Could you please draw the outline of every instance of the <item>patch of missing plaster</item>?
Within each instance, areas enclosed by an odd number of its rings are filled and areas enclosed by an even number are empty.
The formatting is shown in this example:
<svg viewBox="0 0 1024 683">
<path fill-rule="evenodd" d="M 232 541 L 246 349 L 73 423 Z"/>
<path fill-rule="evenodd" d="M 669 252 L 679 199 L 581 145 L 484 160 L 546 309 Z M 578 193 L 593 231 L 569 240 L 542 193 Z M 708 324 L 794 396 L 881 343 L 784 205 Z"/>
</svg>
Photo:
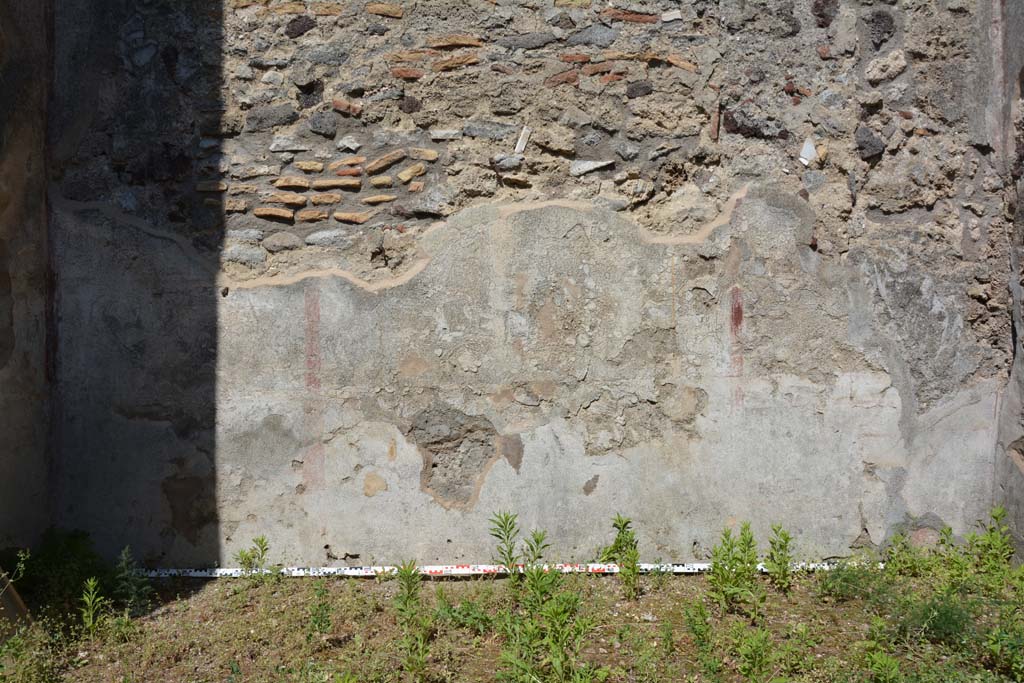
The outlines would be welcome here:
<svg viewBox="0 0 1024 683">
<path fill-rule="evenodd" d="M 1020 473 L 1024 476 L 1024 438 L 1016 440 L 1009 445 L 1006 450 L 1008 456 L 1017 468 Z"/>
<path fill-rule="evenodd" d="M 589 496 L 595 490 L 599 480 L 599 475 L 593 475 L 583 486 L 583 491 L 585 495 Z"/>
<path fill-rule="evenodd" d="M 374 472 L 368 472 L 364 478 L 363 487 L 363 494 L 367 497 L 373 497 L 380 493 L 388 490 L 387 482 L 381 476 Z"/>
<path fill-rule="evenodd" d="M 471 509 L 479 498 L 480 490 L 490 469 L 496 461 L 504 457 L 518 473 L 522 460 L 523 450 L 521 438 L 516 435 L 507 436 L 499 435 L 491 422 L 482 416 L 472 416 L 450 406 L 440 405 L 419 412 L 413 418 L 405 435 L 418 446 L 423 462 L 419 487 L 444 508 Z"/>
</svg>

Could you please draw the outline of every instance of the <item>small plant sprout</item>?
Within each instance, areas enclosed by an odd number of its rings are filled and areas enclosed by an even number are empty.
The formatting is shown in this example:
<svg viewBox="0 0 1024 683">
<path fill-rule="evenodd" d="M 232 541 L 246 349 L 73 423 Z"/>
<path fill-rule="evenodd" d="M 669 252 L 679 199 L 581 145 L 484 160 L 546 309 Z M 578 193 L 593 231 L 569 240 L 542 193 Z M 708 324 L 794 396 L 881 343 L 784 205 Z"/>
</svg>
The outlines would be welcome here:
<svg viewBox="0 0 1024 683">
<path fill-rule="evenodd" d="M 792 587 L 793 576 L 792 571 L 793 558 L 791 550 L 792 536 L 780 525 L 775 523 L 772 527 L 772 536 L 769 542 L 769 552 L 764 561 L 765 570 L 773 586 L 782 593 L 788 593 Z"/>
<path fill-rule="evenodd" d="M 90 639 L 94 638 L 99 628 L 103 622 L 109 601 L 100 592 L 98 578 L 90 577 L 85 581 L 80 601 L 80 611 L 83 630 Z"/>
<path fill-rule="evenodd" d="M 497 542 L 495 561 L 506 569 L 511 584 L 516 585 L 520 579 L 518 567 L 521 557 L 516 549 L 518 544 L 520 531 L 517 521 L 517 517 L 514 513 L 498 511 L 490 518 L 490 534 Z"/>
<path fill-rule="evenodd" d="M 620 577 L 622 581 L 624 594 L 627 600 L 636 600 L 640 594 L 639 550 L 635 532 L 631 529 L 632 520 L 618 513 L 613 520 L 613 524 L 616 534 L 612 544 L 602 549 L 599 554 L 599 561 L 604 562 L 613 562 L 618 564 Z"/>
<path fill-rule="evenodd" d="M 398 623 L 403 634 L 399 644 L 402 654 L 402 666 L 411 683 L 420 683 L 426 679 L 430 643 L 433 627 L 432 620 L 423 607 L 420 593 L 422 582 L 422 576 L 414 559 L 401 563 L 397 570 L 398 592 L 394 600 Z"/>
<path fill-rule="evenodd" d="M 13 571 L 6 573 L 0 570 L 0 598 L 8 590 L 10 586 L 18 581 L 24 576 L 26 566 L 31 553 L 27 550 L 18 550 L 16 557 L 16 562 Z"/>
<path fill-rule="evenodd" d="M 309 617 L 307 625 L 307 642 L 311 642 L 314 638 L 330 633 L 332 626 L 332 607 L 328 597 L 327 585 L 325 579 L 320 579 L 315 582 L 313 589 L 313 600 L 309 610 Z"/>
</svg>

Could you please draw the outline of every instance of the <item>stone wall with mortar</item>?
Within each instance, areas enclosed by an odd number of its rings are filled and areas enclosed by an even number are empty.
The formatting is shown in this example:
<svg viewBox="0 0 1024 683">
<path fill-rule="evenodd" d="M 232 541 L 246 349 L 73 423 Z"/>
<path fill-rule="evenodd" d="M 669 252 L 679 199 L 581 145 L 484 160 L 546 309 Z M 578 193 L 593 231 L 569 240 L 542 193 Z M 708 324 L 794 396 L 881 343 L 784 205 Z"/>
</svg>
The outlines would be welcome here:
<svg viewBox="0 0 1024 683">
<path fill-rule="evenodd" d="M 89 527 L 108 551 L 129 541 L 149 563 L 172 565 L 224 561 L 257 534 L 268 535 L 277 561 L 325 564 L 417 557 L 422 561 L 487 559 L 487 519 L 495 509 L 515 509 L 526 525 L 548 527 L 560 558 L 589 559 L 616 511 L 635 518 L 645 558 L 703 559 L 722 526 L 750 518 L 762 536 L 773 521 L 787 525 L 809 557 L 837 556 L 905 530 L 926 542 L 945 523 L 963 534 L 1005 493 L 1012 413 L 1017 232 L 1005 100 L 1020 95 L 1004 78 L 1012 61 L 982 29 L 1006 27 L 1014 10 L 991 0 L 419 0 L 406 2 L 235 0 L 214 4 L 118 0 L 99 13 L 57 7 L 53 238 L 58 262 L 59 520 Z M 89 52 L 75 49 L 102 34 L 119 38 Z"/>
<path fill-rule="evenodd" d="M 46 453 L 48 386 L 46 351 L 47 272 L 45 147 L 48 46 L 48 18 L 45 4 L 29 0 L 14 0 L 0 5 L 0 81 L 3 85 L 3 95 L 0 99 L 0 548 L 35 541 L 48 520 L 46 480 L 48 471 Z"/>
</svg>

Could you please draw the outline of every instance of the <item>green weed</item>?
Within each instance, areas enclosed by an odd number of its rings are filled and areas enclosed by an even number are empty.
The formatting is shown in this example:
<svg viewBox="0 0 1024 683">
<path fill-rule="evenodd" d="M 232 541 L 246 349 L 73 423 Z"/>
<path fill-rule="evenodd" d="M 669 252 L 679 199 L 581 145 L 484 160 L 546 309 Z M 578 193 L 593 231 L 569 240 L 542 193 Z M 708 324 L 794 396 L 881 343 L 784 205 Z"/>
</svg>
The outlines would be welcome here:
<svg viewBox="0 0 1024 683">
<path fill-rule="evenodd" d="M 745 629 L 735 644 L 735 654 L 737 658 L 737 669 L 744 678 L 752 683 L 765 683 L 772 673 L 774 664 L 774 646 L 770 632 L 762 628 Z"/>
<path fill-rule="evenodd" d="M 771 582 L 776 589 L 784 593 L 788 593 L 792 586 L 793 579 L 792 570 L 793 558 L 791 549 L 792 539 L 791 535 L 779 524 L 773 524 L 772 529 L 772 536 L 769 542 L 769 552 L 764 561 L 765 570 Z"/>
<path fill-rule="evenodd" d="M 79 609 L 81 616 L 81 624 L 84 632 L 90 639 L 94 638 L 104 619 L 110 601 L 100 593 L 98 579 L 91 577 L 84 582 L 80 600 L 81 604 Z"/>
<path fill-rule="evenodd" d="M 150 608 L 153 596 L 153 589 L 149 581 L 143 574 L 132 554 L 130 548 L 126 546 L 121 552 L 114 568 L 112 581 L 113 587 L 112 598 L 132 616 L 138 616 L 144 613 Z"/>
<path fill-rule="evenodd" d="M 612 544 L 602 549 L 599 554 L 599 562 L 613 562 L 619 565 L 619 576 L 622 582 L 624 594 L 627 600 L 636 600 L 640 594 L 639 552 L 637 540 L 634 532 L 631 527 L 632 521 L 620 514 L 616 514 L 612 524 L 616 534 Z"/>
<path fill-rule="evenodd" d="M 716 599 L 723 610 L 734 611 L 741 606 L 745 606 L 753 619 L 757 620 L 766 597 L 757 581 L 758 563 L 757 546 L 749 524 L 745 521 L 741 526 L 739 537 L 734 537 L 730 529 L 723 530 L 720 543 L 712 549 L 712 565 L 709 576 L 710 594 Z"/>
<path fill-rule="evenodd" d="M 498 617 L 498 628 L 504 639 L 500 657 L 501 667 L 497 679 L 510 683 L 586 683 L 603 680 L 609 675 L 606 670 L 594 668 L 580 659 L 580 650 L 593 628 L 593 622 L 580 616 L 580 595 L 563 589 L 562 575 L 543 566 L 544 555 L 549 546 L 545 531 L 535 530 L 525 542 L 521 556 L 525 561 L 522 592 L 519 609 L 506 609 Z"/>
<path fill-rule="evenodd" d="M 397 572 L 398 592 L 394 600 L 399 625 L 403 633 L 400 643 L 403 659 L 401 665 L 412 682 L 419 683 L 426 680 L 428 658 L 433 627 L 432 621 L 422 605 L 420 593 L 422 577 L 414 560 L 409 560 L 400 565 Z"/>
<path fill-rule="evenodd" d="M 881 651 L 872 651 L 867 656 L 867 666 L 869 671 L 871 683 L 900 683 L 903 679 L 898 660 L 895 658 Z"/>
<path fill-rule="evenodd" d="M 517 549 L 520 531 L 516 514 L 509 512 L 498 511 L 489 519 L 491 526 L 488 533 L 497 541 L 495 562 L 505 568 L 509 578 L 509 583 L 514 586 L 518 584 L 521 578 L 518 571 L 518 567 L 521 557 Z"/>
<path fill-rule="evenodd" d="M 456 606 L 452 605 L 442 587 L 438 586 L 436 594 L 437 605 L 434 618 L 436 622 L 450 624 L 457 627 L 465 629 L 479 636 L 483 636 L 492 629 L 492 618 L 475 602 L 471 600 L 463 600 Z"/>
<path fill-rule="evenodd" d="M 314 638 L 330 633 L 332 626 L 332 613 L 333 609 L 328 597 L 327 585 L 325 579 L 318 579 L 315 583 L 313 589 L 313 600 L 309 608 L 309 613 L 307 622 L 306 635 L 307 642 L 311 642 Z"/>
</svg>

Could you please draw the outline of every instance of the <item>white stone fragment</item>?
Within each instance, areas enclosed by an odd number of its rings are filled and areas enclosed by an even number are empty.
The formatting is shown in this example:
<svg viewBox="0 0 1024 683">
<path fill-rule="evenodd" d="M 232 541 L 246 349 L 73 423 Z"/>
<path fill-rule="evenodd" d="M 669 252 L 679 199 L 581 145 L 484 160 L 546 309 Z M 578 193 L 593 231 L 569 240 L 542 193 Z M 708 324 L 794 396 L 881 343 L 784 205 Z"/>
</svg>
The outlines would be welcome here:
<svg viewBox="0 0 1024 683">
<path fill-rule="evenodd" d="M 458 129 L 432 129 L 430 132 L 431 139 L 435 141 L 460 139 L 462 136 L 462 131 Z"/>
<path fill-rule="evenodd" d="M 680 20 L 682 19 L 682 14 L 681 10 L 671 10 L 673 11 L 664 12 L 661 16 L 661 22 L 668 22 Z"/>
<path fill-rule="evenodd" d="M 569 172 L 571 176 L 578 177 L 594 171 L 609 167 L 615 164 L 615 160 L 576 160 L 571 163 Z"/>
<path fill-rule="evenodd" d="M 811 138 L 807 138 L 804 142 L 799 157 L 802 164 L 808 166 L 813 162 L 817 160 L 818 156 L 816 148 Z"/>
<path fill-rule="evenodd" d="M 337 140 L 336 145 L 337 149 L 355 152 L 359 150 L 362 146 L 353 136 L 347 135 Z"/>
<path fill-rule="evenodd" d="M 527 144 L 532 131 L 529 127 L 523 126 L 522 130 L 515 146 L 514 153 L 517 154 L 522 154 Z"/>
</svg>

